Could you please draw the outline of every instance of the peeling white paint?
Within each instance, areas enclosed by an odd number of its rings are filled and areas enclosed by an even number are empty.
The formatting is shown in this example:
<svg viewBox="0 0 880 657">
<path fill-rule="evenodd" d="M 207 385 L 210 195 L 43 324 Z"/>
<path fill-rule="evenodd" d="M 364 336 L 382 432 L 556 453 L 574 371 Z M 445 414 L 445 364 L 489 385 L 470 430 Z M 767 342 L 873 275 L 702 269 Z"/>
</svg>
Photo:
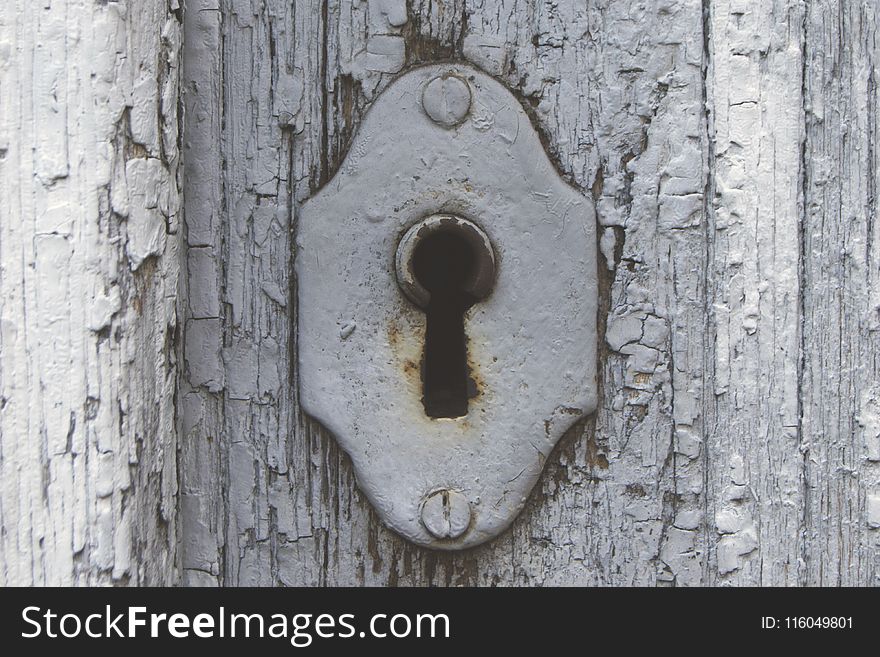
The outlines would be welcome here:
<svg viewBox="0 0 880 657">
<path fill-rule="evenodd" d="M 876 387 L 880 240 L 872 191 L 877 181 L 877 15 L 872 3 L 700 2 L 434 1 L 408 2 L 406 24 L 383 13 L 384 2 L 329 3 L 324 21 L 321 3 L 194 1 L 186 10 L 187 246 L 205 249 L 185 296 L 199 313 L 187 322 L 187 379 L 183 389 L 183 548 L 187 582 L 203 584 L 608 584 L 615 585 L 876 584 L 880 533 L 871 526 L 879 480 L 872 391 Z M 395 36 L 376 68 L 393 69 L 437 59 L 467 59 L 499 78 L 529 103 L 563 173 L 594 197 L 604 238 L 606 330 L 600 357 L 601 402 L 594 423 L 561 439 L 521 516 L 501 538 L 463 555 L 438 555 L 410 546 L 379 524 L 355 486 L 351 467 L 327 434 L 299 414 L 294 391 L 295 300 L 289 303 L 291 243 L 300 202 L 332 175 L 368 105 L 396 75 L 364 67 L 371 38 Z M 232 398 L 227 387 L 238 345 L 264 363 L 275 357 L 277 378 L 266 387 L 247 370 L 246 399 Z M 39 162 L 41 175 L 51 178 L 66 172 L 53 151 Z M 473 118 L 487 131 L 504 115 L 477 107 Z M 351 316 L 328 328 L 338 340 Z M 719 534 L 715 519 L 733 523 Z M 4 339 L 17 328 L 3 323 Z"/>
<path fill-rule="evenodd" d="M 0 165 L 0 328 L 0 586 L 44 585 L 171 584 L 177 582 L 177 433 L 175 415 L 179 208 L 178 194 L 177 109 L 180 24 L 164 3 L 36 3 L 21 1 L 7 2 L 0 17 Z"/>
</svg>

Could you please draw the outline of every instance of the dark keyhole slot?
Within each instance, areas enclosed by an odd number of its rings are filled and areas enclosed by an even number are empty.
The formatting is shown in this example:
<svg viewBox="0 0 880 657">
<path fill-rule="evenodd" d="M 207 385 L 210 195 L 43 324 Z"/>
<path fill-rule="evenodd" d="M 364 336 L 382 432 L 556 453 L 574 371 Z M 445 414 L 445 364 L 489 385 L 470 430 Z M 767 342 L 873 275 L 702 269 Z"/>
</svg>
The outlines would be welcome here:
<svg viewBox="0 0 880 657">
<path fill-rule="evenodd" d="M 426 310 L 426 333 L 422 373 L 423 387 L 423 402 L 426 414 L 434 418 L 453 418 L 467 415 L 470 384 L 463 316 L 477 299 L 462 289 L 474 270 L 475 260 L 472 249 L 460 234 L 442 231 L 428 236 L 417 246 L 413 256 L 413 271 L 420 284 L 429 292 L 430 297 Z"/>
</svg>

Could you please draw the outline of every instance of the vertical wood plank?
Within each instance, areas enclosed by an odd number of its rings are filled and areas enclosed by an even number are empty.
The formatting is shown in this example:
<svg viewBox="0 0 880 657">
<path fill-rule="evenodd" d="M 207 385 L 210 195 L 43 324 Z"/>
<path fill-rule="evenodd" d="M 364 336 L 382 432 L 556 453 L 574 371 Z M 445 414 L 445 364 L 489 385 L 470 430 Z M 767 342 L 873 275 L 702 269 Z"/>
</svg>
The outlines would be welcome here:
<svg viewBox="0 0 880 657">
<path fill-rule="evenodd" d="M 180 235 L 178 125 L 180 9 L 177 3 L 18 2 L 7 3 L 0 21 L 0 351 L 0 585 L 168 584 L 177 581 L 177 432 L 176 428 L 178 239 Z"/>
<path fill-rule="evenodd" d="M 708 172 L 712 196 L 709 215 L 708 331 L 715 341 L 708 345 L 707 366 L 711 374 L 711 387 L 705 391 L 713 420 L 705 437 L 708 490 L 707 527 L 710 541 L 709 582 L 754 585 L 795 585 L 803 583 L 803 515 L 805 492 L 802 446 L 804 439 L 799 415 L 801 334 L 801 254 L 803 107 L 802 87 L 804 6 L 800 1 L 766 3 L 712 2 L 709 15 L 710 32 L 709 96 L 711 124 Z"/>
<path fill-rule="evenodd" d="M 880 430 L 878 426 L 878 331 L 880 324 L 877 218 L 877 85 L 879 61 L 877 4 L 818 0 L 809 4 L 803 30 L 807 58 L 804 68 L 804 106 L 807 122 L 803 157 L 805 210 L 802 223 L 803 330 L 802 378 L 803 454 L 807 491 L 804 508 L 805 583 L 829 586 L 876 585 L 880 580 Z"/>
</svg>

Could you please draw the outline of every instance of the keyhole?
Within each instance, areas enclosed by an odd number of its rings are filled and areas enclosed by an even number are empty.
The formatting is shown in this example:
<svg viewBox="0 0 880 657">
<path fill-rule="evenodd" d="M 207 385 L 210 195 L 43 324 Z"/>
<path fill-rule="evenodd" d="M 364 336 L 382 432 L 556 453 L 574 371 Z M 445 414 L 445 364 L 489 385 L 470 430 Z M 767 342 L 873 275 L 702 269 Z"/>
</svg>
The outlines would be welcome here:
<svg viewBox="0 0 880 657">
<path fill-rule="evenodd" d="M 472 222 L 453 216 L 434 216 L 410 230 L 401 242 L 398 252 L 398 275 L 403 289 L 426 313 L 426 328 L 422 367 L 422 400 L 426 415 L 433 418 L 455 418 L 467 415 L 469 399 L 476 393 L 468 362 L 468 346 L 464 317 L 467 310 L 488 293 L 492 286 L 494 274 L 494 255 L 486 235 Z"/>
<path fill-rule="evenodd" d="M 460 236 L 451 232 L 442 232 L 434 234 L 421 242 L 415 251 L 413 263 L 416 278 L 431 295 L 425 311 L 427 321 L 423 361 L 423 402 L 427 416 L 451 418 L 467 415 L 469 393 L 469 370 L 467 360 L 467 346 L 462 314 L 475 303 L 474 297 L 463 289 L 462 285 L 472 272 L 474 260 L 470 247 Z"/>
</svg>

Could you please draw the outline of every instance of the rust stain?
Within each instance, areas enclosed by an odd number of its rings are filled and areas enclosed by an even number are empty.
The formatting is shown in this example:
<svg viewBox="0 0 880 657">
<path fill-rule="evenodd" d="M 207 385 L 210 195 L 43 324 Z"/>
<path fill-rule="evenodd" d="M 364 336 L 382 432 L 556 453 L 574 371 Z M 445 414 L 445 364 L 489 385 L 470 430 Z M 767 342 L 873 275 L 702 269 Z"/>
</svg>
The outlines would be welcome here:
<svg viewBox="0 0 880 657">
<path fill-rule="evenodd" d="M 422 390 L 421 373 L 421 355 L 422 346 L 417 344 L 419 332 L 410 324 L 408 328 L 405 321 L 399 317 L 392 317 L 387 323 L 387 338 L 395 366 L 404 378 L 408 389 L 420 395 Z"/>
<path fill-rule="evenodd" d="M 467 363 L 469 380 L 468 391 L 469 401 L 480 398 L 485 387 L 485 381 L 475 361 L 472 342 L 468 339 L 467 352 Z"/>
<path fill-rule="evenodd" d="M 400 339 L 400 329 L 396 322 L 392 320 L 389 324 L 388 329 L 388 339 L 389 343 L 393 349 L 397 347 L 399 343 Z"/>
<path fill-rule="evenodd" d="M 401 319 L 395 316 L 387 322 L 387 338 L 394 360 L 407 383 L 407 387 L 418 395 L 420 404 L 424 384 L 423 377 L 423 331 L 418 331 L 418 325 L 413 322 L 408 329 L 401 326 Z M 474 402 L 483 398 L 486 390 L 486 382 L 480 371 L 473 342 L 468 340 L 467 350 L 469 415 L 476 410 Z M 468 425 L 464 420 L 463 427 Z"/>
<path fill-rule="evenodd" d="M 411 359 L 405 359 L 403 367 L 403 372 L 408 382 L 411 389 L 421 391 L 422 385 L 421 363 Z"/>
</svg>

